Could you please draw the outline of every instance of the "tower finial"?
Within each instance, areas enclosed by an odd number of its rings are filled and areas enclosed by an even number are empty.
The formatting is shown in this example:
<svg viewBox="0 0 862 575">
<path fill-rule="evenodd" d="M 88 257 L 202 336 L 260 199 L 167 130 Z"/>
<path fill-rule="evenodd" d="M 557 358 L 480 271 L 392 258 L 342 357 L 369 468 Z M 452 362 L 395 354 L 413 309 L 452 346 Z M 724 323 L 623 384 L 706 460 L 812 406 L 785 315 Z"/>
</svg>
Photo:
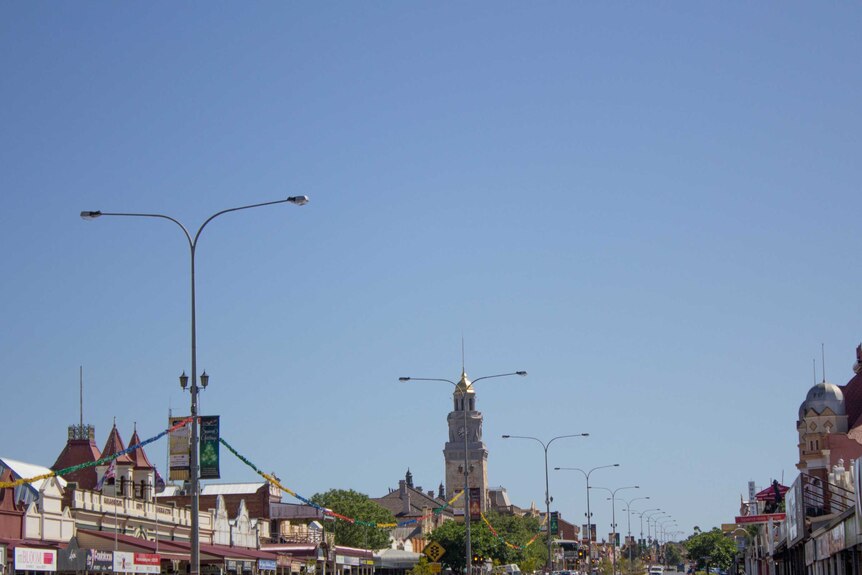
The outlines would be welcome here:
<svg viewBox="0 0 862 575">
<path fill-rule="evenodd" d="M 461 337 L 462 357 L 462 376 L 466 375 L 465 366 L 465 351 L 463 329 L 462 331 Z"/>
<path fill-rule="evenodd" d="M 813 380 L 815 386 L 817 384 L 816 375 L 816 359 L 813 359 L 812 361 L 813 373 Z"/>
</svg>

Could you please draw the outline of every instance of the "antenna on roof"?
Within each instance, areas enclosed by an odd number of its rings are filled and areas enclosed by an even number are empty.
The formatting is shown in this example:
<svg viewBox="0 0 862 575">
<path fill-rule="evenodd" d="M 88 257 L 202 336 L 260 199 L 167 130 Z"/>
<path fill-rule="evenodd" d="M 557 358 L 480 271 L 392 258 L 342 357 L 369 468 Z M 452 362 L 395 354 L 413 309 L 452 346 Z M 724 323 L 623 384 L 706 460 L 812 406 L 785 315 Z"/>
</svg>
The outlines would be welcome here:
<svg viewBox="0 0 862 575">
<path fill-rule="evenodd" d="M 79 409 L 80 419 L 79 423 L 80 425 L 80 429 L 83 430 L 83 370 L 82 365 L 79 368 Z"/>
<path fill-rule="evenodd" d="M 823 380 L 824 384 L 826 382 L 825 371 L 825 346 L 822 342 L 821 344 L 822 366 Z"/>
</svg>

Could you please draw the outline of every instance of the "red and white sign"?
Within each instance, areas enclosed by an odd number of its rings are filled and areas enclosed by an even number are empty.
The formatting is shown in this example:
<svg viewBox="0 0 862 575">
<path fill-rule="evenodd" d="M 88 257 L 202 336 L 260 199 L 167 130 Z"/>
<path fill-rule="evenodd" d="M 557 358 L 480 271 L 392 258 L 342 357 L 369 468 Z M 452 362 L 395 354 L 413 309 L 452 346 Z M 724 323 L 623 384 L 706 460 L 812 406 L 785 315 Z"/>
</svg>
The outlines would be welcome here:
<svg viewBox="0 0 862 575">
<path fill-rule="evenodd" d="M 15 571 L 38 571 L 57 572 L 57 552 L 53 550 L 19 547 L 15 549 Z"/>
<path fill-rule="evenodd" d="M 156 554 L 136 553 L 115 551 L 113 555 L 114 559 L 114 573 L 132 573 L 157 574 L 161 572 L 160 561 L 160 555 Z"/>
<path fill-rule="evenodd" d="M 738 516 L 734 519 L 736 524 L 743 524 L 768 523 L 770 519 L 774 522 L 784 521 L 786 517 L 786 513 L 774 513 L 772 514 L 765 514 L 745 516 Z"/>
</svg>

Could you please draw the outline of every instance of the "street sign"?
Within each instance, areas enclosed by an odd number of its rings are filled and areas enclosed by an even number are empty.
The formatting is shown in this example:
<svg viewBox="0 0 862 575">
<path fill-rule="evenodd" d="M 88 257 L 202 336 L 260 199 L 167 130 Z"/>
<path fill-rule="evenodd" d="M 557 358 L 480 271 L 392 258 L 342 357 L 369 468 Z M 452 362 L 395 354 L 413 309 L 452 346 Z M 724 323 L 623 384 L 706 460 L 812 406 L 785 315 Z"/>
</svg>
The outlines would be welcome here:
<svg viewBox="0 0 862 575">
<path fill-rule="evenodd" d="M 429 568 L 431 573 L 441 573 L 442 571 L 442 564 L 440 563 L 435 562 L 433 563 L 429 563 Z"/>
<path fill-rule="evenodd" d="M 785 521 L 786 513 L 773 513 L 771 514 L 766 514 L 743 516 L 737 516 L 735 519 L 736 524 L 745 524 L 766 523 L 770 520 L 775 521 Z"/>
<path fill-rule="evenodd" d="M 438 542 L 433 542 L 424 549 L 424 554 L 434 562 L 436 562 L 445 554 L 445 550 Z"/>
</svg>

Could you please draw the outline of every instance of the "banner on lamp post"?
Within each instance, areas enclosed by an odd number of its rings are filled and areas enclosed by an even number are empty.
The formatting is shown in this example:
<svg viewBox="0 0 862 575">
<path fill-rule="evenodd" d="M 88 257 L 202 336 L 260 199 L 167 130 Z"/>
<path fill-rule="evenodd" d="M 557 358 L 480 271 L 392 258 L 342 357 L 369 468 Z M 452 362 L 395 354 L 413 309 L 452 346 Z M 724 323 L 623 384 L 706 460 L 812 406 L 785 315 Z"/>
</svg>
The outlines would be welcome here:
<svg viewBox="0 0 862 575">
<path fill-rule="evenodd" d="M 190 446 L 191 426 L 194 422 L 173 431 L 169 434 L 169 457 L 170 463 L 169 476 L 169 480 L 188 480 L 190 476 Z M 185 417 L 171 417 L 169 420 L 169 429 L 186 419 Z"/>
<path fill-rule="evenodd" d="M 469 491 L 470 504 L 469 511 L 471 521 L 475 520 L 476 521 L 480 520 L 482 512 L 481 489 L 477 488 L 471 487 Z"/>
<path fill-rule="evenodd" d="M 200 468 L 200 479 L 220 479 L 219 466 L 219 416 L 202 416 L 200 419 L 201 424 L 200 433 L 200 450 L 199 454 Z"/>
</svg>

